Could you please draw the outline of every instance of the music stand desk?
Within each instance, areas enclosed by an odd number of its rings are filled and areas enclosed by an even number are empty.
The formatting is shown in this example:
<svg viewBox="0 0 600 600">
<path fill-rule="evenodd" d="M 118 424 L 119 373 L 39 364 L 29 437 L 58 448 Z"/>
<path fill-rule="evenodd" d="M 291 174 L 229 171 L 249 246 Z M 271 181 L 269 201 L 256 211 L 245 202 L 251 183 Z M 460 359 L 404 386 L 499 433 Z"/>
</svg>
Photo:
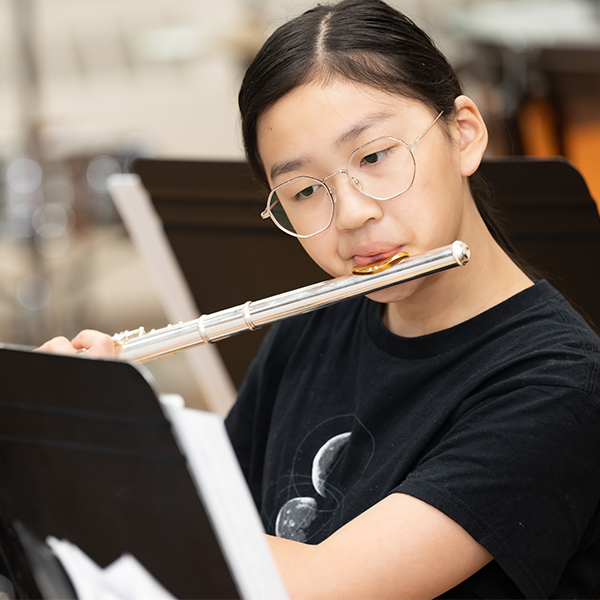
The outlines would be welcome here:
<svg viewBox="0 0 600 600">
<path fill-rule="evenodd" d="M 5 527 L 18 521 L 42 541 L 49 535 L 73 542 L 102 567 L 129 552 L 169 591 L 179 598 L 242 598 L 286 597 L 268 550 L 257 513 L 219 417 L 186 409 L 164 408 L 142 374 L 132 364 L 0 349 L 0 365 L 3 387 L 0 404 L 0 508 Z M 208 427 L 197 435 L 182 430 L 188 423 L 186 411 L 209 418 Z M 2 546 L 5 561 L 10 563 L 13 549 Z M 13 579 L 19 581 L 19 573 L 13 573 Z"/>
</svg>

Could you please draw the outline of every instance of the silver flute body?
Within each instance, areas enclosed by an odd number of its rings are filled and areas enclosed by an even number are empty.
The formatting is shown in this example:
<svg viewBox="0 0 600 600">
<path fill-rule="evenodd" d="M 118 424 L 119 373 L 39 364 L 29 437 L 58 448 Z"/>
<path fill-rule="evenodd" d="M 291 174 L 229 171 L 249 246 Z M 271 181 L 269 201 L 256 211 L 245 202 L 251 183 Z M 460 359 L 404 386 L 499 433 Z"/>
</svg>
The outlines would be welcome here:
<svg viewBox="0 0 600 600">
<path fill-rule="evenodd" d="M 465 265 L 471 256 L 468 246 L 459 240 L 450 245 L 421 255 L 408 258 L 397 264 L 377 273 L 345 276 L 321 282 L 260 300 L 251 302 L 207 315 L 202 315 L 197 319 L 146 332 L 142 328 L 114 335 L 115 346 L 121 346 L 120 359 L 129 361 L 145 362 L 203 344 L 216 342 L 247 330 L 254 330 L 294 315 L 310 312 L 357 295 L 365 294 L 455 267 Z"/>
</svg>

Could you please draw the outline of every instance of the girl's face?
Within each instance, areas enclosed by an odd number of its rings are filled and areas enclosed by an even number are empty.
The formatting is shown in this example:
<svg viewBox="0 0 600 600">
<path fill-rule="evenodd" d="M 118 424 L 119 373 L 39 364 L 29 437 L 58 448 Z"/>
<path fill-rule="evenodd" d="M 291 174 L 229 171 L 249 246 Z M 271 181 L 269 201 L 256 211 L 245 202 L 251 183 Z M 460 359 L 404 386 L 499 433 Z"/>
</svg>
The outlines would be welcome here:
<svg viewBox="0 0 600 600">
<path fill-rule="evenodd" d="M 314 237 L 300 240 L 305 249 L 317 264 L 334 277 L 350 274 L 353 267 L 385 259 L 401 251 L 416 255 L 464 238 L 465 207 L 470 198 L 461 173 L 460 158 L 460 131 L 450 124 L 451 140 L 438 121 L 413 150 L 417 166 L 414 182 L 407 192 L 391 200 L 379 201 L 365 196 L 353 187 L 345 174 L 338 174 L 326 181 L 336 197 L 333 221 L 329 228 Z M 326 85 L 315 82 L 297 88 L 281 99 L 261 116 L 258 128 L 258 148 L 271 188 L 296 176 L 311 176 L 321 180 L 347 166 L 349 157 L 356 148 L 380 136 L 393 136 L 411 144 L 436 117 L 424 104 L 366 86 L 341 80 L 334 80 Z M 375 293 L 370 297 L 382 302 L 398 301 L 411 294 L 419 284 L 413 282 Z"/>
</svg>

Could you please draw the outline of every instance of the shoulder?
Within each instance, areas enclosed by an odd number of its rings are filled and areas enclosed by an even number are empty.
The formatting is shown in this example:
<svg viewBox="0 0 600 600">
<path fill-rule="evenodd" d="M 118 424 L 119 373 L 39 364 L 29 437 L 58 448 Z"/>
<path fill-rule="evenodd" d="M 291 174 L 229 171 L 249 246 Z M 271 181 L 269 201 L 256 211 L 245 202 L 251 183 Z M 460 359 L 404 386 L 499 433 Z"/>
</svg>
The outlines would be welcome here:
<svg viewBox="0 0 600 600">
<path fill-rule="evenodd" d="M 528 377 L 528 383 L 533 384 L 575 387 L 588 394 L 600 394 L 599 370 L 600 360 L 600 339 L 581 316 L 572 308 L 565 298 L 545 281 L 540 281 L 530 288 L 475 319 L 469 324 L 473 335 L 474 345 L 484 341 L 483 356 L 504 368 L 504 375 L 511 374 L 513 378 Z"/>
<path fill-rule="evenodd" d="M 542 281 L 537 284 L 539 291 L 540 300 L 537 306 L 532 309 L 531 326 L 531 331 L 536 330 L 543 348 L 550 348 L 566 361 L 574 361 L 578 356 L 578 361 L 597 373 L 600 362 L 600 338 L 585 320 L 569 303 L 563 296 L 546 282 Z M 520 337 L 524 337 L 530 333 L 529 327 Z"/>
</svg>

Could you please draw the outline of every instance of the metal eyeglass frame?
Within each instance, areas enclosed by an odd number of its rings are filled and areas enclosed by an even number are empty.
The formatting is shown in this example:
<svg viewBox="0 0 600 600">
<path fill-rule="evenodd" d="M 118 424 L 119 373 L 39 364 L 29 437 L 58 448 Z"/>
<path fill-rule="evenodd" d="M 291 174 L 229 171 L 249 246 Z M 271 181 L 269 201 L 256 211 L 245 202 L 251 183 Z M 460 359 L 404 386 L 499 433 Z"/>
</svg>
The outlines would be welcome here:
<svg viewBox="0 0 600 600">
<path fill-rule="evenodd" d="M 319 234 L 326 230 L 331 224 L 333 220 L 335 201 L 335 195 L 326 183 L 327 180 L 344 172 L 355 189 L 367 197 L 380 201 L 386 201 L 397 197 L 407 192 L 411 187 L 416 176 L 416 160 L 412 151 L 440 118 L 444 111 L 440 111 L 439 113 L 427 128 L 410 144 L 407 143 L 400 139 L 390 136 L 381 136 L 362 145 L 352 152 L 348 161 L 346 169 L 339 170 L 321 179 L 309 176 L 298 176 L 281 183 L 271 190 L 268 196 L 266 206 L 261 215 L 262 220 L 270 218 L 277 227 L 285 233 L 294 237 L 301 238 L 309 238 Z M 366 193 L 360 187 L 360 182 L 348 174 L 348 168 L 350 167 L 353 157 L 366 146 L 383 139 L 389 139 L 404 145 L 408 150 L 412 159 L 413 165 L 413 174 L 410 182 L 405 189 L 387 198 L 378 198 Z M 303 235 L 292 232 L 283 227 L 272 214 L 271 209 L 271 201 L 278 189 L 298 179 L 307 179 L 323 185 L 327 192 L 331 202 L 331 214 L 328 222 L 326 226 L 314 233 Z"/>
</svg>

